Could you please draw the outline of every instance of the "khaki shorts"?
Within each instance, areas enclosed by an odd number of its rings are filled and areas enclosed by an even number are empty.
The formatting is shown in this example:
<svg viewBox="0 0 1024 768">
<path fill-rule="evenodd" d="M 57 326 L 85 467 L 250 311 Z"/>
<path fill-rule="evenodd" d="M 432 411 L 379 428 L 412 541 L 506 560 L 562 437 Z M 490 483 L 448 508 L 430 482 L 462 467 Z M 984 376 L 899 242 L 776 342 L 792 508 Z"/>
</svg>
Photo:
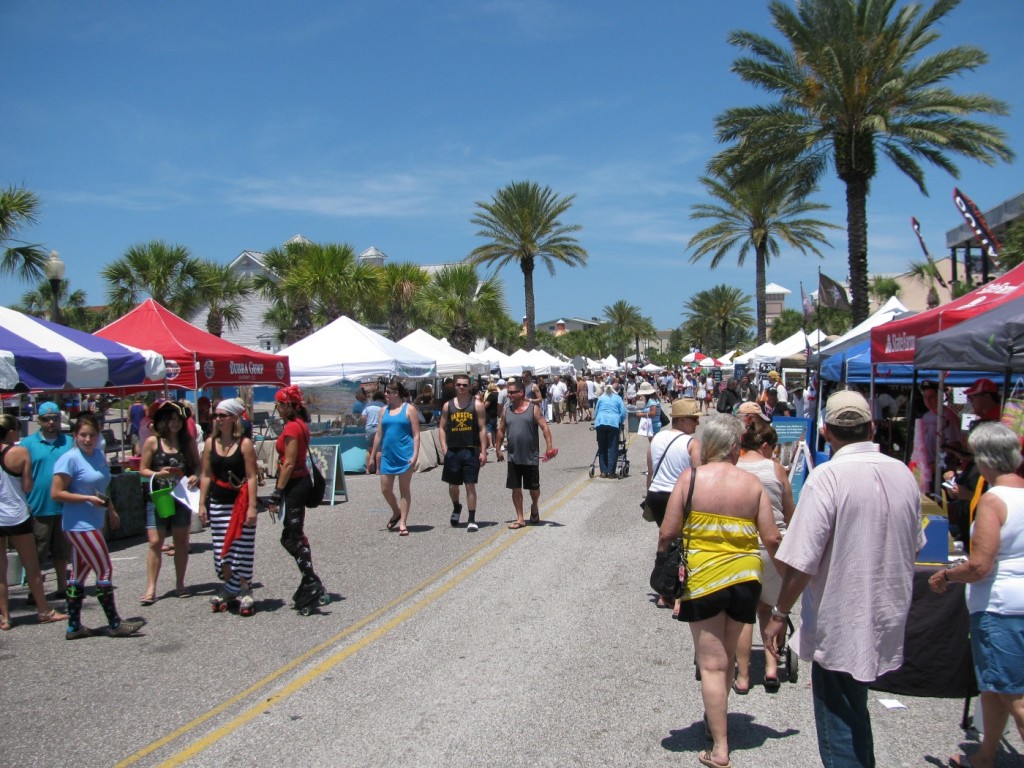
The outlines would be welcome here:
<svg viewBox="0 0 1024 768">
<path fill-rule="evenodd" d="M 46 561 L 48 552 L 54 561 L 68 562 L 70 555 L 69 545 L 62 529 L 62 514 L 32 518 L 33 528 L 37 549 L 37 554 L 40 565 Z"/>
</svg>

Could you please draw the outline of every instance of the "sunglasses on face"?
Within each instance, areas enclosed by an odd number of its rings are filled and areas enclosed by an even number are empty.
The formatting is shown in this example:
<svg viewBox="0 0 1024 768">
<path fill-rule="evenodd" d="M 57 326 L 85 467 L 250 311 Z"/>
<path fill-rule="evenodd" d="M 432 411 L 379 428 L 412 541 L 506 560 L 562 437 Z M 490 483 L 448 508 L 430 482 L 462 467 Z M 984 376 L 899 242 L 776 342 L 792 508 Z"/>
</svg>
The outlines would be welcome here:
<svg viewBox="0 0 1024 768">
<path fill-rule="evenodd" d="M 466 383 L 456 383 L 454 386 L 457 388 L 468 388 L 470 384 Z"/>
<path fill-rule="evenodd" d="M 222 413 L 217 413 L 213 414 L 215 419 L 220 419 L 229 418 L 231 414 Z"/>
<path fill-rule="evenodd" d="M 47 416 L 41 416 L 37 419 L 41 422 L 54 422 L 59 420 L 59 417 L 54 415 Z"/>
<path fill-rule="evenodd" d="M 509 395 L 518 395 L 522 394 L 522 391 L 518 390 L 513 390 L 509 389 L 508 392 Z"/>
</svg>

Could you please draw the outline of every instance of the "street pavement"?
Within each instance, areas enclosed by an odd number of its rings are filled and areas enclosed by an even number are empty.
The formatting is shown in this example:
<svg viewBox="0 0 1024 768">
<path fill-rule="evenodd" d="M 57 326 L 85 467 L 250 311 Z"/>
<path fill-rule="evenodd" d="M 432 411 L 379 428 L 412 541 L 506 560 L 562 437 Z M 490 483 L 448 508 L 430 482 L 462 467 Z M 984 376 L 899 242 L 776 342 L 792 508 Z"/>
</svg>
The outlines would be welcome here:
<svg viewBox="0 0 1024 768">
<path fill-rule="evenodd" d="M 277 540 L 281 530 L 261 514 L 257 537 L 257 615 L 212 614 L 207 600 L 216 588 L 208 531 L 194 536 L 187 580 L 196 596 L 173 598 L 173 563 L 164 557 L 159 603 L 139 607 L 145 580 L 145 544 L 137 539 L 114 543 L 116 597 L 123 616 L 144 616 L 149 622 L 138 638 L 65 641 L 63 626 L 35 625 L 21 587 L 11 588 L 15 628 L 0 635 L 0 693 L 5 711 L 0 760 L 2 766 L 497 766 L 697 766 L 696 752 L 705 747 L 699 683 L 694 681 L 690 630 L 658 608 L 647 583 L 658 533 L 640 517 L 646 439 L 632 437 L 630 477 L 620 481 L 588 477 L 597 442 L 588 424 L 551 426 L 559 456 L 541 466 L 543 525 L 512 532 L 505 526 L 514 519 L 503 466 L 490 462 L 482 471 L 477 533 L 449 527 L 450 503 L 438 469 L 414 476 L 410 536 L 401 538 L 384 527 L 389 517 L 375 476 L 348 476 L 349 502 L 308 512 L 306 525 L 317 569 L 335 600 L 318 614 L 303 618 L 288 606 L 299 575 Z M 770 696 L 757 684 L 748 696 L 731 696 L 729 723 L 734 766 L 818 766 L 807 665 L 797 682 Z M 962 702 L 871 694 L 877 763 L 881 766 L 943 765 L 965 740 L 959 726 Z M 83 612 L 86 626 L 103 626 L 102 611 L 91 596 Z M 887 710 L 878 699 L 896 698 L 907 708 Z M 754 681 L 759 683 L 763 664 L 755 647 Z"/>
</svg>

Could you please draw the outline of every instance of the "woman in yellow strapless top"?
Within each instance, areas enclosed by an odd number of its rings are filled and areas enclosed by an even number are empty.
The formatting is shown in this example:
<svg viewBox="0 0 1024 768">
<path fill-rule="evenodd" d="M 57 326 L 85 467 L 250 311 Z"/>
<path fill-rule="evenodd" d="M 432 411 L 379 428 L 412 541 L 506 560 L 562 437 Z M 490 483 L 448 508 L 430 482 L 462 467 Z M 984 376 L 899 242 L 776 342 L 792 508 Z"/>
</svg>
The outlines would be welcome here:
<svg viewBox="0 0 1024 768">
<path fill-rule="evenodd" d="M 733 682 L 734 658 L 743 625 L 755 623 L 761 573 L 758 534 L 773 559 L 781 538 L 773 516 L 770 500 L 758 478 L 734 466 L 739 456 L 742 425 L 734 416 L 724 415 L 710 419 L 702 434 L 702 466 L 682 472 L 670 497 L 659 535 L 658 551 L 665 552 L 680 535 L 687 555 L 690 574 L 680 606 L 679 620 L 689 622 L 700 673 L 706 721 L 715 745 L 699 754 L 700 763 L 710 766 L 729 765 L 727 725 L 728 695 Z M 683 521 L 692 471 L 696 476 L 689 520 Z"/>
</svg>

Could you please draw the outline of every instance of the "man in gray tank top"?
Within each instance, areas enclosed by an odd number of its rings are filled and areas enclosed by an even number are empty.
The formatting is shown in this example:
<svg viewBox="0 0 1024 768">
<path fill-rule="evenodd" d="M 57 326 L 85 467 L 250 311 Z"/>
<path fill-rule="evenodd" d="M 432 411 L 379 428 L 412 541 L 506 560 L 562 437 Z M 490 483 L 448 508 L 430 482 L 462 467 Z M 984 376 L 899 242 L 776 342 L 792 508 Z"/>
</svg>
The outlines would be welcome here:
<svg viewBox="0 0 1024 768">
<path fill-rule="evenodd" d="M 540 490 L 539 475 L 539 432 L 543 430 L 546 446 L 545 460 L 554 457 L 556 451 L 548 425 L 538 405 L 525 398 L 523 380 L 511 379 L 508 384 L 509 404 L 502 413 L 495 440 L 497 461 L 504 462 L 503 441 L 507 435 L 509 457 L 506 487 L 512 490 L 512 497 L 517 519 L 508 528 L 515 530 L 526 526 L 523 503 L 523 488 L 529 489 L 531 497 L 531 512 L 529 524 L 534 525 L 540 524 L 539 505 Z"/>
</svg>

